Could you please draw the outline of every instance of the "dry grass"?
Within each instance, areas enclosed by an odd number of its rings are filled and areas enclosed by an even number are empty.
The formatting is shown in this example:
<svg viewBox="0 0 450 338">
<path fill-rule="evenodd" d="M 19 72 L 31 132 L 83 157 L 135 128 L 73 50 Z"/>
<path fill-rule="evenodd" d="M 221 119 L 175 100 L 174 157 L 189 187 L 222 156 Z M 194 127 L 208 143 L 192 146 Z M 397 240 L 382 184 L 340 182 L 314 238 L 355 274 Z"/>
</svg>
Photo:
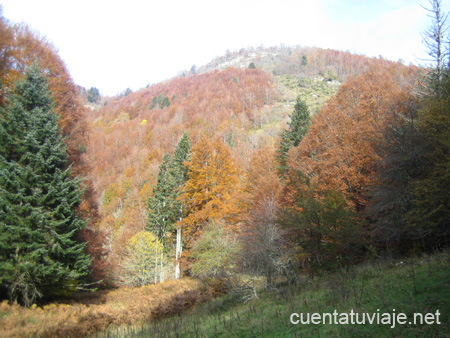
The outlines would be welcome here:
<svg viewBox="0 0 450 338">
<path fill-rule="evenodd" d="M 137 324 L 145 320 L 160 318 L 185 311 L 195 305 L 211 299 L 213 295 L 212 291 L 194 279 L 187 279 L 169 281 L 156 285 L 152 285 L 136 288 L 122 288 L 111 291 L 100 291 L 95 293 L 82 295 L 65 303 L 47 305 L 41 308 L 34 305 L 30 308 L 24 308 L 16 304 L 10 305 L 5 301 L 0 304 L 0 337 L 27 337 L 31 336 L 46 337 L 81 337 L 105 330 L 111 324 L 119 326 Z"/>
</svg>

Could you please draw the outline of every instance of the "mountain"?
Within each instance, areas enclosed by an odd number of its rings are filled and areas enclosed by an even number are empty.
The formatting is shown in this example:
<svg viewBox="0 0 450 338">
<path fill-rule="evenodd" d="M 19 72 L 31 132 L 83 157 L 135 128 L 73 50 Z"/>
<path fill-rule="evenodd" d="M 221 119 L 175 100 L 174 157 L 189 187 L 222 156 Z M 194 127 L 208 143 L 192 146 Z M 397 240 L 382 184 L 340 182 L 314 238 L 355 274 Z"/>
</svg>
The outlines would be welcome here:
<svg viewBox="0 0 450 338">
<path fill-rule="evenodd" d="M 99 212 L 98 227 L 108 238 L 109 257 L 114 271 L 130 237 L 145 228 L 147 220 L 147 201 L 152 192 L 164 153 L 171 155 L 183 132 L 187 131 L 193 145 L 204 135 L 212 139 L 219 137 L 230 149 L 235 162 L 244 172 L 248 171 L 253 153 L 265 146 L 275 149 L 281 131 L 286 128 L 298 94 L 307 104 L 311 112 L 316 113 L 348 78 L 374 67 L 388 67 L 400 73 L 409 67 L 379 58 L 370 58 L 339 51 L 296 47 L 288 48 L 246 49 L 220 57 L 201 67 L 194 74 L 190 73 L 127 95 L 109 99 L 103 107 L 88 114 L 87 122 L 90 128 L 90 139 L 83 157 L 92 167 L 91 176 Z M 248 68 L 253 62 L 255 69 Z"/>
</svg>

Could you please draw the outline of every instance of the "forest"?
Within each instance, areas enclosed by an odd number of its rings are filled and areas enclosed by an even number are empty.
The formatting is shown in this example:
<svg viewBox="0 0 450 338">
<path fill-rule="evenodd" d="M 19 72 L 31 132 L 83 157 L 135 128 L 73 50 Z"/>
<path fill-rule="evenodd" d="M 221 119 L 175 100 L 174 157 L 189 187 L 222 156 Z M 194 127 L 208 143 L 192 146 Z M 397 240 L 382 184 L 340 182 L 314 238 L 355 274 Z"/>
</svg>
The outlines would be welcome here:
<svg viewBox="0 0 450 338">
<path fill-rule="evenodd" d="M 247 48 L 232 52 L 166 81 L 112 97 L 102 96 L 98 89 L 76 86 L 54 47 L 24 24 L 15 25 L 0 17 L 0 297 L 0 320 L 7 336 L 89 335 L 115 325 L 131 324 L 151 318 L 164 318 L 225 295 L 236 294 L 246 303 L 258 298 L 260 291 L 282 294 L 283 289 L 303 286 L 305 278 L 319 278 L 374 261 L 399 260 L 448 251 L 450 240 L 450 142 L 450 57 L 446 42 L 445 17 L 434 8 L 434 25 L 424 34 L 433 66 L 423 67 L 316 47 Z M 133 310 L 103 305 L 118 301 L 136 303 Z M 26 317 L 39 318 L 47 327 L 25 323 Z M 152 297 L 151 305 L 142 305 Z"/>
</svg>

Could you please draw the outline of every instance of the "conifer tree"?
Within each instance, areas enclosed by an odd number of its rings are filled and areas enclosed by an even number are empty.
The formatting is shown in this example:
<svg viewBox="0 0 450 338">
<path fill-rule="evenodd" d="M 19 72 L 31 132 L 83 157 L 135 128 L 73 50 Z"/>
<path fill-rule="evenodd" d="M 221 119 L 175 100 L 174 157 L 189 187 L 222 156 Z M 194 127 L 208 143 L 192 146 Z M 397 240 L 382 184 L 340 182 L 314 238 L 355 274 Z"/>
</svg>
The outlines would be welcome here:
<svg viewBox="0 0 450 338">
<path fill-rule="evenodd" d="M 180 188 L 184 185 L 188 178 L 188 168 L 185 164 L 185 162 L 189 161 L 191 148 L 190 143 L 187 132 L 184 132 L 175 150 L 172 158 L 169 172 L 172 178 L 174 198 L 173 207 L 173 217 L 175 221 L 179 221 L 182 216 L 181 203 L 176 199 L 180 194 Z"/>
<path fill-rule="evenodd" d="M 168 230 L 168 227 L 170 223 L 170 205 L 172 201 L 171 197 L 172 193 L 171 189 L 173 184 L 169 175 L 170 155 L 166 153 L 160 166 L 156 185 L 153 189 L 153 196 L 150 197 L 148 202 L 149 210 L 147 230 L 151 231 L 158 237 L 161 242 L 165 243 L 165 235 Z"/>
<path fill-rule="evenodd" d="M 0 109 L 0 288 L 8 292 L 11 301 L 17 300 L 28 306 L 41 298 L 70 293 L 76 290 L 89 272 L 91 258 L 84 253 L 85 243 L 77 242 L 77 232 L 87 224 L 77 216 L 76 209 L 81 201 L 80 179 L 71 179 L 71 166 L 68 166 L 68 155 L 58 125 L 58 118 L 53 109 L 53 104 L 46 80 L 41 75 L 37 66 L 33 66 L 27 72 L 25 80 L 17 85 L 15 92 L 9 96 L 7 106 Z"/>
<path fill-rule="evenodd" d="M 176 231 L 176 248 L 175 259 L 178 260 L 181 254 L 181 229 L 174 225 L 181 220 L 183 212 L 181 203 L 177 199 L 188 176 L 188 171 L 185 162 L 189 160 L 190 152 L 190 144 L 188 136 L 185 131 L 175 150 L 172 158 L 166 153 L 159 170 L 157 185 L 153 188 L 154 195 L 148 200 L 149 211 L 147 231 L 148 230 L 156 234 L 166 250 L 172 249 L 173 243 L 172 236 Z M 175 277 L 179 278 L 179 265 L 177 262 Z M 166 233 L 170 233 L 170 237 L 166 238 Z"/>
<path fill-rule="evenodd" d="M 190 149 L 190 142 L 187 134 L 185 131 L 176 148 L 172 159 L 169 154 L 165 154 L 159 171 L 157 183 L 153 190 L 153 195 L 148 202 L 149 208 L 148 225 L 147 230 L 154 232 L 162 243 L 166 245 L 165 233 L 176 231 L 175 224 L 181 218 L 181 205 L 177 198 L 180 193 L 180 188 L 187 179 L 187 167 L 183 164 L 189 159 Z"/>
<path fill-rule="evenodd" d="M 276 156 L 278 164 L 278 172 L 280 177 L 283 181 L 288 170 L 287 161 L 289 148 L 298 146 L 300 142 L 306 134 L 311 124 L 311 118 L 309 110 L 305 102 L 298 96 L 290 122 L 287 129 L 282 132 L 279 147 L 278 147 Z"/>
<path fill-rule="evenodd" d="M 190 158 L 190 152 L 191 150 L 190 143 L 187 132 L 185 131 L 176 148 L 171 163 L 171 176 L 173 177 L 174 191 L 173 215 L 175 222 L 181 221 L 183 214 L 182 204 L 179 202 L 178 198 L 184 185 L 188 178 L 188 169 L 185 164 Z M 176 226 L 176 239 L 175 258 L 176 262 L 175 271 L 175 277 L 177 280 L 180 276 L 180 266 L 179 261 L 182 251 L 182 235 L 180 226 Z"/>
</svg>

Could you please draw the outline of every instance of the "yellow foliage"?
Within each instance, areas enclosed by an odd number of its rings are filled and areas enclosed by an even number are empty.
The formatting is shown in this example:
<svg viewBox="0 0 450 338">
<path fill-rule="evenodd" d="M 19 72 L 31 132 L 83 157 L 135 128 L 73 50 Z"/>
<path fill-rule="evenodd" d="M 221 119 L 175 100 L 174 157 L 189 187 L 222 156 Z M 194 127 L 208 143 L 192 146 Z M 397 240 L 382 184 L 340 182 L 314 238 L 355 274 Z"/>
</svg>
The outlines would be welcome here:
<svg viewBox="0 0 450 338">
<path fill-rule="evenodd" d="M 204 136 L 192 150 L 193 155 L 191 160 L 188 164 L 189 168 L 189 179 L 184 186 L 182 194 L 179 199 L 184 205 L 187 212 L 187 216 L 181 223 L 184 229 L 188 244 L 200 234 L 203 225 L 208 221 L 215 219 L 224 219 L 226 223 L 232 227 L 238 223 L 244 207 L 241 201 L 242 187 L 239 177 L 242 176 L 238 169 L 233 162 L 229 148 L 218 138 L 215 142 L 211 142 Z"/>
<path fill-rule="evenodd" d="M 162 249 L 162 245 L 158 239 L 153 233 L 146 231 L 142 231 L 133 236 L 128 242 L 128 247 L 131 252 L 139 251 L 145 253 L 149 260 L 155 253 L 159 253 Z"/>
<path fill-rule="evenodd" d="M 121 277 L 123 284 L 137 286 L 149 284 L 157 280 L 158 273 L 160 272 L 161 262 L 164 258 L 162 253 L 163 247 L 160 241 L 153 233 L 146 231 L 141 231 L 129 239 L 127 243 L 126 257 L 123 264 L 123 273 Z"/>
<path fill-rule="evenodd" d="M 153 193 L 153 189 L 151 183 L 147 181 L 142 186 L 139 192 L 140 197 L 141 201 L 142 204 L 145 205 L 149 198 L 152 194 Z"/>
</svg>

